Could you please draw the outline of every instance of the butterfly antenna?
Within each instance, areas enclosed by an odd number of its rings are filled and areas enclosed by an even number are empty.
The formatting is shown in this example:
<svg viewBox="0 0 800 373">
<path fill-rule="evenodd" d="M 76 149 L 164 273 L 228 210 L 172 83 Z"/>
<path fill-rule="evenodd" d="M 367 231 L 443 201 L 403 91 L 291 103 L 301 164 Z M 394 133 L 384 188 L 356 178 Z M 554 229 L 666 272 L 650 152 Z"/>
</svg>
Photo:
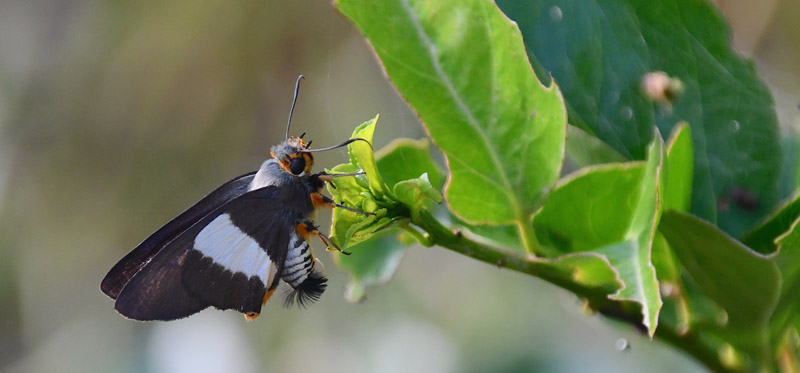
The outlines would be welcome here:
<svg viewBox="0 0 800 373">
<path fill-rule="evenodd" d="M 298 151 L 304 153 L 308 153 L 324 151 L 330 150 L 342 147 L 347 145 L 356 141 L 363 141 L 367 143 L 372 149 L 372 147 L 371 143 L 367 140 L 362 138 L 352 138 L 342 143 L 337 145 L 324 148 L 314 149 L 313 150 L 309 149 L 305 149 Z"/>
<path fill-rule="evenodd" d="M 286 133 L 285 137 L 288 141 L 289 137 L 289 131 L 293 112 L 296 102 L 298 96 L 300 83 L 304 78 L 303 74 L 299 75 L 297 79 L 296 84 L 294 91 L 294 95 L 287 124 Z"/>
</svg>

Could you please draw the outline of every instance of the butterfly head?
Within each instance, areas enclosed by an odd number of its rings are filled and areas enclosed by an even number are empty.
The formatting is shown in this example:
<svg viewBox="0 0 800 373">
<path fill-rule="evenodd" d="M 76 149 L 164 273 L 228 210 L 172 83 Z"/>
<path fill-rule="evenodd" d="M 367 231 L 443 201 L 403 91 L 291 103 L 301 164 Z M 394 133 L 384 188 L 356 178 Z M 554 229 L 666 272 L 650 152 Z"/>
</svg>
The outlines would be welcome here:
<svg viewBox="0 0 800 373">
<path fill-rule="evenodd" d="M 293 175 L 298 176 L 310 175 L 313 164 L 313 157 L 312 152 L 331 150 L 345 146 L 355 141 L 364 141 L 368 143 L 370 142 L 361 138 L 356 138 L 350 139 L 338 145 L 313 150 L 309 149 L 311 141 L 307 143 L 303 141 L 304 131 L 299 137 L 289 136 L 292 115 L 296 102 L 300 83 L 304 78 L 301 74 L 297 79 L 294 92 L 294 96 L 286 129 L 286 140 L 280 144 L 276 145 L 271 148 L 271 155 L 279 164 L 284 170 Z"/>
<path fill-rule="evenodd" d="M 312 153 L 308 151 L 309 143 L 304 142 L 302 138 L 292 136 L 283 142 L 272 147 L 270 154 L 286 172 L 296 176 L 307 175 L 311 174 L 311 170 L 314 162 Z"/>
</svg>

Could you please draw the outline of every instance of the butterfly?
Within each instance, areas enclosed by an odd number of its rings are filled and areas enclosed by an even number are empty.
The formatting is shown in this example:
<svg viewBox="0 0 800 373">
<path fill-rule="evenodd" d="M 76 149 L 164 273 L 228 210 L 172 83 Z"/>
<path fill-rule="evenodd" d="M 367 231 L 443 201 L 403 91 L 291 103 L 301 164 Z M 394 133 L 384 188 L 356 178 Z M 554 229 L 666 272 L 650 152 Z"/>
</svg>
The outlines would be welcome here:
<svg viewBox="0 0 800 373">
<path fill-rule="evenodd" d="M 149 236 L 112 267 L 101 283 L 101 291 L 115 301 L 115 309 L 125 317 L 137 320 L 173 320 L 189 316 L 211 306 L 220 309 L 234 309 L 244 314 L 248 321 L 257 317 L 282 280 L 291 288 L 284 301 L 287 306 L 296 303 L 303 306 L 318 299 L 326 288 L 327 280 L 322 273 L 322 264 L 313 254 L 308 242 L 311 236 L 317 236 L 329 248 L 339 248 L 320 232 L 314 222 L 315 211 L 322 207 L 337 207 L 364 214 L 371 214 L 340 205 L 321 193 L 323 186 L 335 177 L 360 175 L 364 173 L 340 174 L 312 173 L 313 153 L 343 147 L 355 141 L 369 141 L 355 137 L 335 146 L 311 150 L 303 139 L 304 133 L 297 137 L 289 136 L 289 129 L 302 75 L 297 79 L 284 142 L 271 147 L 270 155 L 257 172 L 251 172 L 237 177 L 223 184 Z"/>
</svg>

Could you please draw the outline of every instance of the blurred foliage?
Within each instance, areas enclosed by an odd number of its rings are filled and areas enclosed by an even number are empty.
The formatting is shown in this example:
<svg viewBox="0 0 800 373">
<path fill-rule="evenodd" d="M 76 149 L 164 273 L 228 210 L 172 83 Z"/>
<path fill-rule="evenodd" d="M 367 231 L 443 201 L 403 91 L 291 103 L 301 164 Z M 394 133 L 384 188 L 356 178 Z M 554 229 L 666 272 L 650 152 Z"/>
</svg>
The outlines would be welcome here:
<svg viewBox="0 0 800 373">
<path fill-rule="evenodd" d="M 105 2 L 41 0 L 0 2 L 0 370 L 16 372 L 65 371 L 164 371 L 212 369 L 222 363 L 233 370 L 390 371 L 400 366 L 418 371 L 473 371 L 700 370 L 693 362 L 628 330 L 583 315 L 574 301 L 549 285 L 439 250 L 409 249 L 394 279 L 359 305 L 348 305 L 335 295 L 345 287 L 346 277 L 329 268 L 330 292 L 317 304 L 303 312 L 269 306 L 258 321 L 246 325 L 238 314 L 211 311 L 174 323 L 139 324 L 120 318 L 96 287 L 106 270 L 138 241 L 221 182 L 257 166 L 283 134 L 294 79 L 300 72 L 307 76 L 295 114 L 293 131 L 307 131 L 317 146 L 333 144 L 347 136 L 354 125 L 380 112 L 383 130 L 375 134 L 377 147 L 396 137 L 422 137 L 418 120 L 387 82 L 360 34 L 328 3 L 311 0 L 228 3 L 224 2 Z M 760 35 L 748 48 L 775 89 L 777 111 L 788 135 L 797 123 L 797 48 L 798 33 L 796 1 L 772 2 Z M 343 151 L 317 158 L 317 170 L 347 159 Z M 621 337 L 633 344 L 633 350 L 620 354 L 614 347 Z M 753 4 L 722 4 L 728 15 Z M 495 239 L 506 233 L 490 229 Z"/>
</svg>

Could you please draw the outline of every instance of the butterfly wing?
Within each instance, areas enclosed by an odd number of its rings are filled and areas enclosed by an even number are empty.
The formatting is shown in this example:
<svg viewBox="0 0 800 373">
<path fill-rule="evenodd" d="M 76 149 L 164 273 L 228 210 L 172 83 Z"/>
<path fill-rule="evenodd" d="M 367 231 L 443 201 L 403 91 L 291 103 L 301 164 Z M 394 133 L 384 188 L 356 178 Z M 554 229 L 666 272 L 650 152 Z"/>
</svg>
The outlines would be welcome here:
<svg viewBox="0 0 800 373">
<path fill-rule="evenodd" d="M 111 268 L 101 283 L 101 290 L 112 299 L 116 299 L 122 289 L 136 273 L 170 242 L 203 218 L 228 202 L 246 193 L 255 173 L 251 172 L 232 179 L 216 189 L 182 213 L 167 223 L 143 241 Z"/>
<path fill-rule="evenodd" d="M 296 228 L 295 221 L 313 210 L 306 192 L 288 185 L 283 187 L 270 186 L 243 194 L 203 218 L 169 243 L 133 276 L 118 295 L 115 307 L 123 316 L 140 320 L 171 320 L 188 316 L 209 306 L 221 309 L 234 309 L 249 315 L 257 315 L 266 299 L 267 291 L 277 286 L 286 257 L 291 237 Z M 298 209 L 298 204 L 303 205 L 307 209 Z"/>
</svg>

